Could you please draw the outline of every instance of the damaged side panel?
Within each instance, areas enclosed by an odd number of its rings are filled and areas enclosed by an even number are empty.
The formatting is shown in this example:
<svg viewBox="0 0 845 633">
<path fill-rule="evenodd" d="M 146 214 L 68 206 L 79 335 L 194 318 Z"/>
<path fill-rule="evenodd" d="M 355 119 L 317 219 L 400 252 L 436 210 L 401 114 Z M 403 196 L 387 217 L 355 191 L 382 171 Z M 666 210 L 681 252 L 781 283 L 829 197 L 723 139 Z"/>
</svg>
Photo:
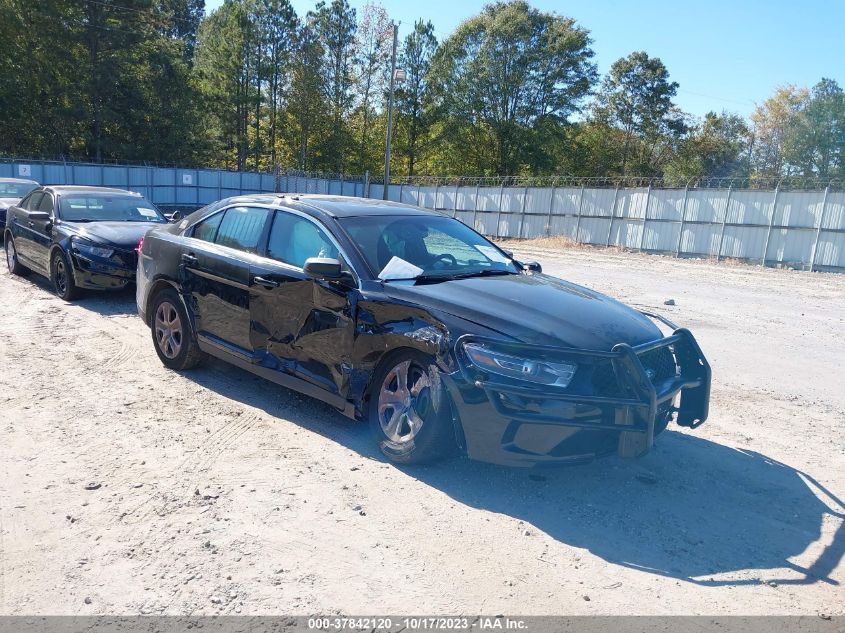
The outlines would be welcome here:
<svg viewBox="0 0 845 633">
<path fill-rule="evenodd" d="M 250 288 L 251 342 L 253 354 L 261 365 L 293 375 L 336 396 L 345 397 L 348 392 L 348 377 L 350 372 L 356 293 L 307 278 L 303 273 L 280 266 L 264 265 L 254 267 L 253 274 L 273 281 L 274 285 L 266 288 L 257 283 Z"/>
<path fill-rule="evenodd" d="M 430 356 L 441 371 L 448 373 L 455 371 L 456 367 L 450 353 L 450 333 L 446 325 L 432 314 L 413 305 L 401 304 L 386 300 L 371 299 L 361 300 L 358 304 L 353 357 L 353 370 L 350 382 L 349 399 L 354 402 L 359 414 L 363 411 L 363 403 L 374 371 L 384 355 L 396 349 L 403 348 L 413 349 Z"/>
</svg>

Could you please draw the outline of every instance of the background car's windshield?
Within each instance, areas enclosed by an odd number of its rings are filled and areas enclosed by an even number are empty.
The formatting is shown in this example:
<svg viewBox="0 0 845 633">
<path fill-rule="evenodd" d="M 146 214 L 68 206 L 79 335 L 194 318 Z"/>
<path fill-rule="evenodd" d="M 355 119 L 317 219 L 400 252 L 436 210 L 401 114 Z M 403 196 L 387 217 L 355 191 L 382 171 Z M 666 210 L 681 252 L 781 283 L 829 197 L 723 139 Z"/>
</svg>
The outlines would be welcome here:
<svg viewBox="0 0 845 633">
<path fill-rule="evenodd" d="M 516 266 L 494 245 L 457 220 L 445 217 L 421 215 L 417 216 L 377 216 L 340 218 L 340 222 L 369 264 L 378 278 L 412 278 L 419 275 L 445 275 L 470 273 L 494 270 L 518 273 Z M 393 258 L 398 258 L 423 272 L 389 275 L 382 274 Z"/>
<path fill-rule="evenodd" d="M 22 183 L 0 182 L 0 198 L 22 198 L 28 194 L 31 191 L 37 187 L 37 185 L 33 183 Z"/>
<path fill-rule="evenodd" d="M 68 221 L 120 221 L 153 222 L 163 223 L 167 221 L 158 209 L 151 203 L 141 196 L 84 194 L 61 196 L 61 219 Z"/>
</svg>

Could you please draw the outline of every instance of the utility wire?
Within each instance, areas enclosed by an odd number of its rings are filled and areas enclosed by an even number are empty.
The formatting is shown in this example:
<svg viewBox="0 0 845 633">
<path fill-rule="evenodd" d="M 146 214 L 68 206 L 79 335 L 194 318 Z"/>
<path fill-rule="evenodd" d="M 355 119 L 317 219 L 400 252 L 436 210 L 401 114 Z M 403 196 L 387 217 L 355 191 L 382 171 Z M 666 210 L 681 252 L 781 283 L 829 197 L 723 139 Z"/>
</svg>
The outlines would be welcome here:
<svg viewBox="0 0 845 633">
<path fill-rule="evenodd" d="M 747 100 L 739 100 L 721 97 L 697 92 L 682 88 L 678 88 L 678 92 L 697 96 L 735 104 L 748 106 L 756 104 L 753 101 Z"/>
</svg>

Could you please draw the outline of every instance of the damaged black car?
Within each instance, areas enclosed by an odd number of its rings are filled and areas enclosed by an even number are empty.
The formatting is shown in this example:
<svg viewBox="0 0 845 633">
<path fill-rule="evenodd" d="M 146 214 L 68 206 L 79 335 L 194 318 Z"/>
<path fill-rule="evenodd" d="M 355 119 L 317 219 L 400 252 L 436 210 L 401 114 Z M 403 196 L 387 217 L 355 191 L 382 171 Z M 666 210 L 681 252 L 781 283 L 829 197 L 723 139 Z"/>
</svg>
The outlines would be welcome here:
<svg viewBox="0 0 845 633">
<path fill-rule="evenodd" d="M 155 206 L 138 193 L 106 187 L 61 185 L 38 187 L 9 209 L 4 234 L 4 243 L 8 268 L 12 274 L 25 275 L 31 271 L 44 275 L 50 280 L 58 296 L 68 302 L 78 298 L 83 290 L 120 290 L 133 282 L 137 265 L 136 248 L 140 237 L 155 224 L 165 224 L 169 221 Z"/>
<path fill-rule="evenodd" d="M 644 454 L 671 421 L 694 429 L 708 418 L 710 368 L 692 334 L 661 317 L 635 310 L 604 295 L 544 274 L 537 263 L 524 263 L 449 215 L 396 203 L 334 196 L 280 194 L 234 197 L 207 206 L 177 223 L 148 231 L 139 250 L 136 301 L 162 363 L 175 370 L 189 369 L 211 355 L 284 386 L 327 402 L 349 417 L 368 421 L 379 448 L 391 460 L 403 463 L 427 462 L 460 452 L 474 459 L 515 466 L 576 462 L 615 452 L 629 456 Z"/>
</svg>

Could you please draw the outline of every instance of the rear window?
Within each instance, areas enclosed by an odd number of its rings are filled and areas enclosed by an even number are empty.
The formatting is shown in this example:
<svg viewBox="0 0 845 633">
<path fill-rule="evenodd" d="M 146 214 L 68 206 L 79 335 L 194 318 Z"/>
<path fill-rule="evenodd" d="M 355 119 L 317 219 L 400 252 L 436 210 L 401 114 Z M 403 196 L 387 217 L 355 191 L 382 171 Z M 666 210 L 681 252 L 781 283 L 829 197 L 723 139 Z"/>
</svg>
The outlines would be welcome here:
<svg viewBox="0 0 845 633">
<path fill-rule="evenodd" d="M 217 213 L 204 220 L 196 225 L 193 230 L 193 237 L 204 241 L 213 242 L 219 226 L 223 217 L 223 213 Z"/>
<path fill-rule="evenodd" d="M 260 208 L 239 206 L 230 208 L 224 212 L 213 215 L 196 225 L 193 230 L 192 237 L 243 251 L 257 253 L 259 249 L 259 245 L 269 213 L 268 209 Z"/>
</svg>

